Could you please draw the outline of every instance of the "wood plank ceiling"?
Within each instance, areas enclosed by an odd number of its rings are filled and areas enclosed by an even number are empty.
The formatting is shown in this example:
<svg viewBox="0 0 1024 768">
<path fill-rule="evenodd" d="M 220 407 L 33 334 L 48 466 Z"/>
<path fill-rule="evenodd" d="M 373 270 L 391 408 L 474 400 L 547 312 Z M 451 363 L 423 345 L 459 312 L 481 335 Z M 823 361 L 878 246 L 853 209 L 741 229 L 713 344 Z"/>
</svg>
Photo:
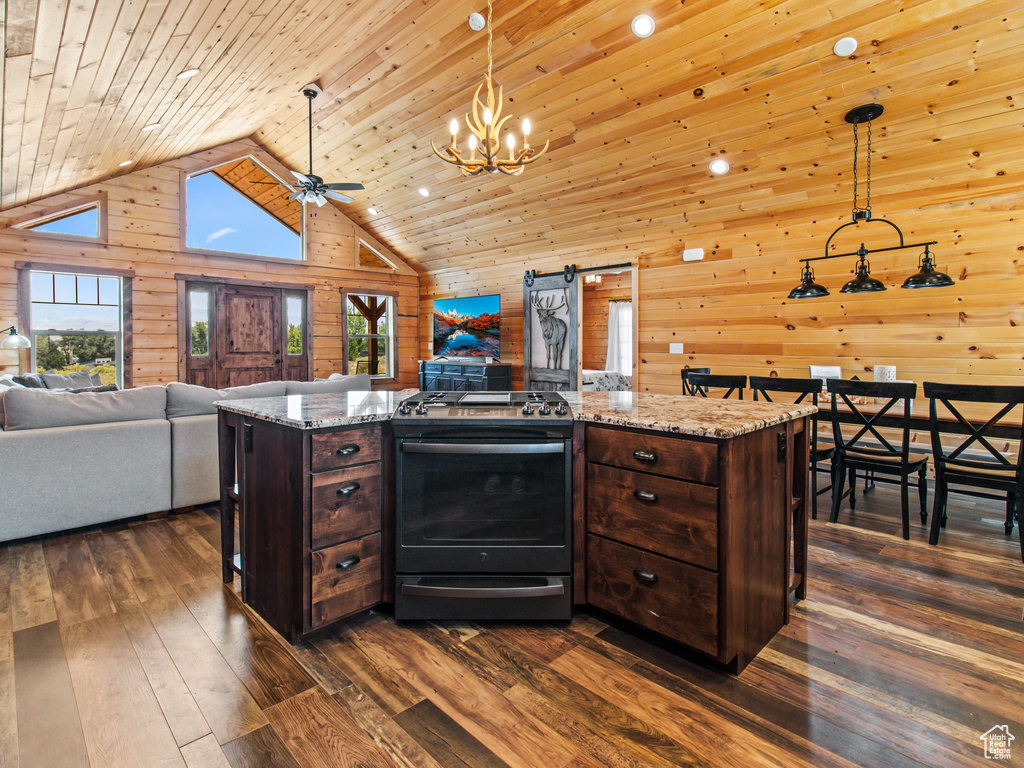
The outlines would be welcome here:
<svg viewBox="0 0 1024 768">
<path fill-rule="evenodd" d="M 887 111 L 876 130 L 875 186 L 896 201 L 930 186 L 1019 196 L 1023 161 L 1018 144 L 1006 152 L 1006 132 L 1020 134 L 1024 11 L 1019 0 L 762 0 L 554 0 L 542 3 L 497 0 L 494 7 L 495 80 L 504 86 L 507 112 L 532 119 L 534 143 L 551 140 L 549 153 L 522 176 L 466 179 L 431 155 L 429 141 L 446 142 L 448 119 L 463 117 L 486 65 L 486 34 L 469 30 L 468 13 L 487 10 L 482 0 L 386 0 L 340 3 L 329 0 L 147 0 L 8 0 L 4 3 L 3 116 L 0 209 L 251 135 L 291 168 L 305 170 L 307 147 L 304 83 L 317 80 L 325 92 L 314 104 L 314 166 L 327 181 L 361 181 L 367 186 L 344 211 L 398 253 L 434 273 L 474 266 L 508 267 L 542 246 L 561 253 L 614 251 L 617 242 L 641 243 L 650 255 L 672 247 L 687 226 L 813 210 L 806 219 L 833 218 L 850 208 L 851 140 L 845 110 L 869 100 L 883 101 Z M 965 154 L 961 177 L 929 176 L 951 150 Z M 637 39 L 628 24 L 641 11 L 658 20 L 653 37 Z M 848 34 L 861 41 L 855 56 L 833 56 L 832 43 Z M 721 153 L 734 171 L 716 178 L 707 163 Z M 174 76 L 192 66 L 202 70 L 194 79 L 178 80 Z"/>
</svg>

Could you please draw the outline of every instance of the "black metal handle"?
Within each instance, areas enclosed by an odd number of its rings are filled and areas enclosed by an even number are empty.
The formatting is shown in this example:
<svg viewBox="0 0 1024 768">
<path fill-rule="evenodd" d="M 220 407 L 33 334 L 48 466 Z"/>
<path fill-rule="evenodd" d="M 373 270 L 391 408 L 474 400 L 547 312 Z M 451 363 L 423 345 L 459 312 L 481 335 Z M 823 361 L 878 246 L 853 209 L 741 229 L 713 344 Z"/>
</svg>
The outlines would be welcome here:
<svg viewBox="0 0 1024 768">
<path fill-rule="evenodd" d="M 346 456 L 354 454 L 360 452 L 360 446 L 355 444 L 347 444 L 342 446 L 337 449 L 336 454 L 340 456 Z"/>
<path fill-rule="evenodd" d="M 638 580 L 649 583 L 653 583 L 657 581 L 657 575 L 652 571 L 648 569 L 637 567 L 633 572 L 634 575 Z"/>
<path fill-rule="evenodd" d="M 337 563 L 337 569 L 346 570 L 352 568 L 360 562 L 360 557 L 356 555 L 351 555 L 344 558 Z"/>
<path fill-rule="evenodd" d="M 336 494 L 344 496 L 350 495 L 360 489 L 360 484 L 355 481 L 349 481 L 339 486 Z"/>
<path fill-rule="evenodd" d="M 634 496 L 639 500 L 652 503 L 658 500 L 657 494 L 651 491 L 642 489 L 636 489 L 634 492 Z"/>
<path fill-rule="evenodd" d="M 423 443 L 407 441 L 402 441 L 401 450 L 406 453 L 467 455 L 486 454 L 556 454 L 565 452 L 565 445 L 564 441 L 545 443 L 482 443 L 478 444 L 458 443 Z"/>
<path fill-rule="evenodd" d="M 453 598 L 483 598 L 490 599 L 513 598 L 544 597 L 561 595 L 565 593 L 565 588 L 560 580 L 548 577 L 546 585 L 507 587 L 498 586 L 490 587 L 465 587 L 424 585 L 416 583 L 402 583 L 400 590 L 402 594 L 415 596 Z"/>
<path fill-rule="evenodd" d="M 655 462 L 657 459 L 657 455 L 652 451 L 642 449 L 638 449 L 633 452 L 634 458 L 640 461 L 649 462 Z"/>
</svg>

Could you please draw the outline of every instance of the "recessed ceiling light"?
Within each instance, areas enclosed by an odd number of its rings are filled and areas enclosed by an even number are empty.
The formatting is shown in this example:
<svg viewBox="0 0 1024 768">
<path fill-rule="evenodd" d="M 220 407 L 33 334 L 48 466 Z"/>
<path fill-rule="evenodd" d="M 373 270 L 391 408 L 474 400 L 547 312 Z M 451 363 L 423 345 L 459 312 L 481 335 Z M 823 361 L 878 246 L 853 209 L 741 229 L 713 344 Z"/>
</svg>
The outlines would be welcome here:
<svg viewBox="0 0 1024 768">
<path fill-rule="evenodd" d="M 857 40 L 851 37 L 844 37 L 836 42 L 833 49 L 835 55 L 842 57 L 847 57 L 853 54 L 856 50 L 858 45 Z"/>
<path fill-rule="evenodd" d="M 143 127 L 141 130 L 146 132 L 155 130 L 161 127 L 161 123 L 152 123 Z"/>
<path fill-rule="evenodd" d="M 637 36 L 643 38 L 649 37 L 655 31 L 655 23 L 652 17 L 646 14 L 639 14 L 631 21 L 631 30 Z"/>
<path fill-rule="evenodd" d="M 426 197 L 430 194 L 428 189 L 424 187 L 420 187 L 418 191 L 420 195 Z"/>
<path fill-rule="evenodd" d="M 709 169 L 714 173 L 720 175 L 727 173 L 730 169 L 730 165 L 726 160 L 719 158 L 712 161 L 709 165 Z"/>
<path fill-rule="evenodd" d="M 377 215 L 377 210 L 371 207 L 367 209 L 369 214 L 372 215 Z"/>
<path fill-rule="evenodd" d="M 120 168 L 121 167 L 125 167 L 129 165 L 134 161 L 130 160 L 126 160 L 119 163 Z"/>
<path fill-rule="evenodd" d="M 177 75 L 176 74 L 176 79 L 180 79 L 182 80 L 187 79 L 199 74 L 200 70 L 197 68 L 191 68 L 183 71 Z"/>
</svg>

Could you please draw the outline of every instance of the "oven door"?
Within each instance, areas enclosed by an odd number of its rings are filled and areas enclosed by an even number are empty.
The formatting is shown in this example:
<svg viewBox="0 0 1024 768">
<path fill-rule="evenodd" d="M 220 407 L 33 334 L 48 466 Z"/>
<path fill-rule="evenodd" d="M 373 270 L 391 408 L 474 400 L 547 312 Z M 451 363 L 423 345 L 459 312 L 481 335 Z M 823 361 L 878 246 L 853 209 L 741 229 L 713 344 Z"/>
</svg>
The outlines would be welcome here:
<svg viewBox="0 0 1024 768">
<path fill-rule="evenodd" d="M 498 573 L 568 573 L 571 568 L 571 439 L 541 438 L 426 438 L 397 440 L 396 570 L 400 573 Z"/>
</svg>

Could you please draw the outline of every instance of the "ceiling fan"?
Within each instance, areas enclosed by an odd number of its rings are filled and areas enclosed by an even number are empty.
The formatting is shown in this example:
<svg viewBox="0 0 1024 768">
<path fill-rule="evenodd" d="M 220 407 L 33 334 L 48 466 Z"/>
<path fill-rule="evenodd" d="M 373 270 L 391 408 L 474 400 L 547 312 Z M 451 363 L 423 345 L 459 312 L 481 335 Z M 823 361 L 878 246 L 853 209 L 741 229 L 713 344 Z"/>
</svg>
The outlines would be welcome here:
<svg viewBox="0 0 1024 768">
<path fill-rule="evenodd" d="M 322 178 L 313 173 L 312 148 L 312 102 L 323 90 L 315 84 L 307 84 L 300 90 L 309 102 L 309 174 L 303 174 L 293 170 L 293 174 L 299 183 L 292 186 L 296 191 L 287 198 L 297 200 L 301 203 L 315 202 L 318 206 L 322 206 L 326 203 L 328 198 L 344 203 L 351 203 L 354 199 L 346 195 L 339 194 L 338 190 L 363 190 L 364 186 L 358 183 L 339 183 L 325 184 Z"/>
</svg>

